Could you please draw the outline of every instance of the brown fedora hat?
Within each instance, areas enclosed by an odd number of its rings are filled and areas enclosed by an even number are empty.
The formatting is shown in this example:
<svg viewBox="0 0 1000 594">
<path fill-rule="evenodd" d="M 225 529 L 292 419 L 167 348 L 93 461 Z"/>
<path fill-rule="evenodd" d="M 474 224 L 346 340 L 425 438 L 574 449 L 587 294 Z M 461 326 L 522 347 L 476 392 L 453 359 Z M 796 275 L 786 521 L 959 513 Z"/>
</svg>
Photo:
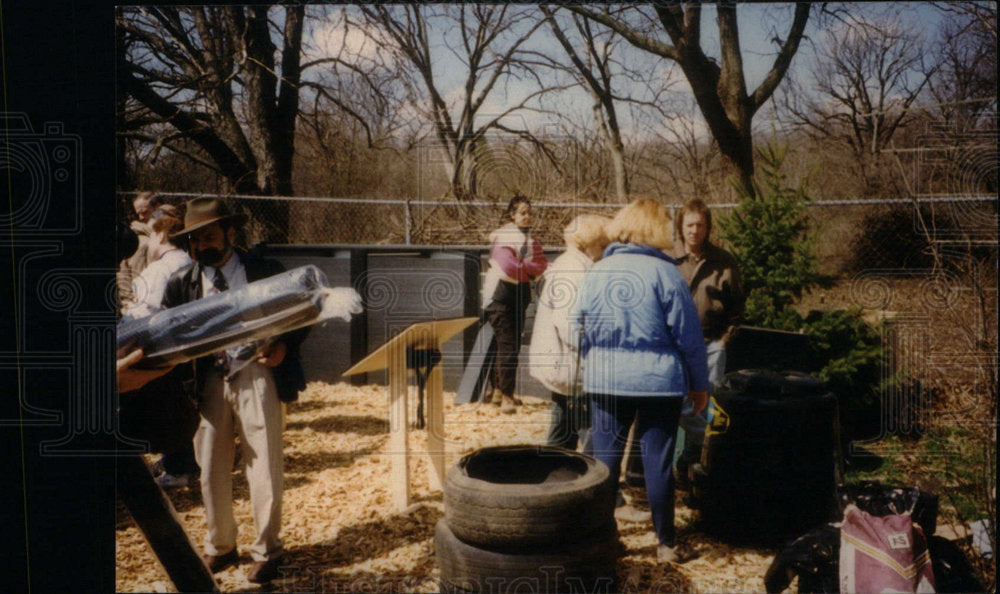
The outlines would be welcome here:
<svg viewBox="0 0 1000 594">
<path fill-rule="evenodd" d="M 170 236 L 174 238 L 191 233 L 196 230 L 216 222 L 230 220 L 236 225 L 241 225 L 245 223 L 248 217 L 243 213 L 233 213 L 221 199 L 204 197 L 191 199 L 186 204 L 186 210 L 184 218 L 184 228 Z"/>
</svg>

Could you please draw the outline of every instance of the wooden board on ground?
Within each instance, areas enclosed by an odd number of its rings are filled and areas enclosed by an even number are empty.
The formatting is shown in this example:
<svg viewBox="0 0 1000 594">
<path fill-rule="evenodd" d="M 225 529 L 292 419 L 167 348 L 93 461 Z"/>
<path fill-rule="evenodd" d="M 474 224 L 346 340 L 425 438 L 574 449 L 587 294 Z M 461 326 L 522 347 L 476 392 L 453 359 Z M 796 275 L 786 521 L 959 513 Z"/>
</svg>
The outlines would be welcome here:
<svg viewBox="0 0 1000 594">
<path fill-rule="evenodd" d="M 496 344 L 492 326 L 485 322 L 481 327 L 474 344 L 472 351 L 469 355 L 461 381 L 456 393 L 455 404 L 465 404 L 480 401 L 489 383 L 489 373 L 492 367 L 496 351 Z"/>
</svg>

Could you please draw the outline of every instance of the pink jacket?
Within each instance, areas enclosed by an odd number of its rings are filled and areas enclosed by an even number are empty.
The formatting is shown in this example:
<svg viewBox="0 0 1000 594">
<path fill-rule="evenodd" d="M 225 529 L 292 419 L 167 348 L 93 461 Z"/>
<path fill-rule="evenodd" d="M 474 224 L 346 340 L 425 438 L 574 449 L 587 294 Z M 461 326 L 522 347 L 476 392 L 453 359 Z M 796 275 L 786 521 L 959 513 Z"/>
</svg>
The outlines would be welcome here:
<svg viewBox="0 0 1000 594">
<path fill-rule="evenodd" d="M 539 240 L 523 232 L 512 222 L 490 233 L 489 238 L 492 244 L 491 250 L 490 265 L 484 281 L 482 302 L 484 309 L 490 302 L 499 281 L 515 283 L 529 282 L 542 274 L 548 265 Z M 523 246 L 527 247 L 524 258 L 519 257 Z"/>
</svg>

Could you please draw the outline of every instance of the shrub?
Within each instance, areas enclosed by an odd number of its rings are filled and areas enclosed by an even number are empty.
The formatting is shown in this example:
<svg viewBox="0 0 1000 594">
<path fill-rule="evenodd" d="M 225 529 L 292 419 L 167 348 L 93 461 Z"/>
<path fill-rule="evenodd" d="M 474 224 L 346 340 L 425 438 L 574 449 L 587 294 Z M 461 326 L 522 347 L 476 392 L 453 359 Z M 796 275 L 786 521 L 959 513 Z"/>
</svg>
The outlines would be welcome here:
<svg viewBox="0 0 1000 594">
<path fill-rule="evenodd" d="M 804 293 L 814 288 L 828 285 L 831 279 L 819 273 L 805 210 L 810 197 L 803 183 L 793 186 L 781 171 L 788 149 L 769 143 L 758 151 L 759 170 L 754 185 L 754 194 L 744 193 L 740 202 L 730 217 L 720 220 L 723 235 L 739 263 L 747 296 L 743 323 L 783 330 L 804 332 L 811 337 L 806 371 L 825 381 L 838 398 L 842 412 L 878 414 L 879 396 L 890 386 L 882 381 L 883 346 L 879 330 L 865 322 L 859 309 L 810 312 L 805 318 L 792 307 Z M 844 429 L 850 433 L 853 426 L 864 426 L 866 420 L 854 417 Z"/>
<path fill-rule="evenodd" d="M 869 408 L 877 403 L 879 394 L 886 386 L 882 386 L 882 362 L 883 352 L 881 336 L 878 330 L 863 320 L 859 309 L 828 311 L 812 311 L 805 318 L 801 329 L 810 336 L 810 349 L 809 358 L 816 376 L 826 382 L 832 390 L 841 397 L 841 403 L 852 408 Z"/>
<path fill-rule="evenodd" d="M 893 205 L 875 208 L 865 216 L 861 224 L 865 231 L 857 236 L 852 243 L 852 257 L 851 268 L 855 271 L 874 268 L 928 268 L 934 265 L 927 239 L 918 229 L 913 207 L 908 205 Z"/>
</svg>

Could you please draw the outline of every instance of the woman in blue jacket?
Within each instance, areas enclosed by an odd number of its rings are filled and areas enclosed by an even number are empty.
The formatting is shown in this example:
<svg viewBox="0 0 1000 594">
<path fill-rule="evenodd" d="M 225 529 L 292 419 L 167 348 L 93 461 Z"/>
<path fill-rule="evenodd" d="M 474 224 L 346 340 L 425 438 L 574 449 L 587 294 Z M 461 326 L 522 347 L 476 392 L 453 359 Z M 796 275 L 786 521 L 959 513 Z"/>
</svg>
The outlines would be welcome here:
<svg viewBox="0 0 1000 594">
<path fill-rule="evenodd" d="M 636 421 L 635 439 L 640 439 L 648 499 L 659 544 L 658 559 L 664 562 L 677 562 L 674 522 L 674 489 L 671 468 L 680 411 L 685 398 L 691 399 L 697 412 L 704 408 L 707 400 L 708 378 L 706 352 L 698 315 L 688 287 L 672 259 L 663 251 L 672 248 L 670 217 L 664 205 L 649 199 L 638 199 L 623 208 L 605 230 L 611 242 L 600 261 L 590 268 L 581 281 L 577 303 L 572 317 L 577 325 L 582 325 L 583 391 L 591 400 L 594 456 L 609 466 L 616 481 L 619 476 L 629 425 Z"/>
</svg>

